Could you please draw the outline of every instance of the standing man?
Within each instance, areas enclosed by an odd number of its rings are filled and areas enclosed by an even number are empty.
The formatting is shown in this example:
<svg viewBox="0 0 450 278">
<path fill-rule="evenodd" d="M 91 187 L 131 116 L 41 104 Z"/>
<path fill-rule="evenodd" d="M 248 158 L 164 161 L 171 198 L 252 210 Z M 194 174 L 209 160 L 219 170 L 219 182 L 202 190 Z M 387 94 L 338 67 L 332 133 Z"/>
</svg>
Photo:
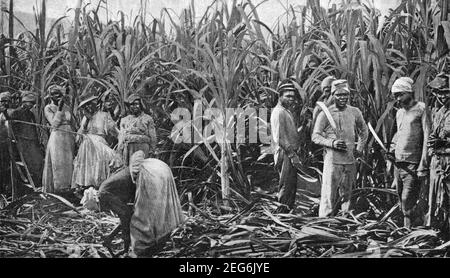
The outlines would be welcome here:
<svg viewBox="0 0 450 278">
<path fill-rule="evenodd" d="M 431 156 L 430 171 L 429 209 L 428 213 L 427 226 L 439 228 L 447 240 L 450 236 L 450 97 L 449 80 L 448 76 L 443 74 L 436 77 L 429 85 L 433 90 L 433 94 L 437 97 L 437 101 L 443 105 L 434 116 L 431 133 L 428 142 L 428 152 Z"/>
<path fill-rule="evenodd" d="M 156 150 L 156 145 L 157 141 L 155 125 L 152 117 L 143 111 L 144 105 L 141 97 L 134 94 L 128 98 L 128 102 L 131 114 L 122 119 L 120 125 L 120 129 L 118 141 L 118 151 L 122 156 L 125 164 L 129 166 L 129 160 L 132 154 L 138 150 L 142 150 L 147 158 L 154 154 Z"/>
<path fill-rule="evenodd" d="M 12 111 L 9 116 L 12 121 L 12 130 L 17 141 L 17 145 L 18 151 L 22 154 L 34 184 L 37 187 L 41 187 L 42 183 L 42 175 L 44 160 L 44 152 L 39 140 L 37 126 L 31 125 L 36 123 L 35 114 L 30 110 L 35 106 L 36 100 L 36 96 L 30 91 L 24 91 L 22 94 L 20 107 Z M 15 119 L 21 122 L 14 122 Z M 17 154 L 17 158 L 19 158 L 19 154 Z M 25 122 L 30 123 L 32 124 L 26 124 Z"/>
<path fill-rule="evenodd" d="M 299 158 L 296 152 L 299 145 L 299 139 L 293 116 L 289 110 L 294 103 L 296 89 L 293 83 L 289 78 L 281 82 L 278 88 L 279 100 L 272 112 L 270 120 L 274 147 L 274 155 L 275 167 L 278 171 L 280 176 L 279 183 L 278 201 L 284 206 L 279 207 L 277 211 L 284 213 L 294 208 L 297 185 L 297 173 L 295 168 L 295 164 L 300 162 Z"/>
<path fill-rule="evenodd" d="M 11 190 L 9 187 L 11 184 L 10 179 L 11 181 L 10 168 L 10 158 L 8 146 L 8 133 L 6 125 L 6 121 L 8 116 L 8 111 L 10 107 L 11 100 L 11 96 L 9 92 L 2 92 L 0 95 L 0 193 L 5 193 Z"/>
<path fill-rule="evenodd" d="M 335 215 L 338 210 L 338 206 L 342 200 L 342 210 L 345 212 L 349 210 L 351 194 L 353 188 L 356 180 L 356 163 L 355 156 L 360 156 L 365 146 L 368 136 L 368 129 L 365 123 L 361 112 L 358 108 L 348 105 L 350 91 L 346 80 L 342 79 L 333 81 L 331 90 L 336 103 L 328 107 L 331 115 L 332 119 L 328 119 L 324 111 L 320 112 L 316 121 L 312 137 L 313 142 L 317 144 L 325 147 L 323 175 L 319 213 L 319 217 L 325 217 Z M 332 121 L 336 124 L 336 128 L 333 128 L 330 121 Z M 355 141 L 356 135 L 359 139 L 355 148 Z"/>
<path fill-rule="evenodd" d="M 410 77 L 401 77 L 395 81 L 392 87 L 392 92 L 395 98 L 401 107 L 396 113 L 397 131 L 393 140 L 395 157 L 398 167 L 395 168 L 395 179 L 401 207 L 404 217 L 404 226 L 410 229 L 414 217 L 418 216 L 413 213 L 420 194 L 421 184 L 421 178 L 426 177 L 428 172 L 427 151 L 427 144 L 429 133 L 431 123 L 429 113 L 425 103 L 414 100 L 413 81 Z"/>
</svg>

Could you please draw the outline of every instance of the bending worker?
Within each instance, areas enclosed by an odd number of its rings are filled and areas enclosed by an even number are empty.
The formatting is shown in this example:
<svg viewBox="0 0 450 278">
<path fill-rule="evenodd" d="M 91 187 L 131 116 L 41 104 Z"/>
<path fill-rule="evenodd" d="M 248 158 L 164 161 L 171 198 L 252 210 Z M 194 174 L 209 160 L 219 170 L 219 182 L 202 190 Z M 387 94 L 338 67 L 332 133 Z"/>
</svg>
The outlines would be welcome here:
<svg viewBox="0 0 450 278">
<path fill-rule="evenodd" d="M 169 166 L 160 160 L 151 158 L 144 159 L 145 154 L 142 150 L 134 153 L 130 159 L 130 165 L 110 177 L 101 184 L 98 196 L 101 211 L 112 211 L 117 214 L 120 219 L 120 225 L 124 242 L 124 248 L 123 252 L 127 252 L 131 243 L 132 256 L 144 257 L 152 255 L 158 247 L 162 245 L 173 230 L 184 221 L 184 217 L 173 176 Z M 105 238 L 105 243 L 110 242 L 119 229 L 116 230 Z M 134 201 L 134 207 L 127 206 Z"/>
</svg>

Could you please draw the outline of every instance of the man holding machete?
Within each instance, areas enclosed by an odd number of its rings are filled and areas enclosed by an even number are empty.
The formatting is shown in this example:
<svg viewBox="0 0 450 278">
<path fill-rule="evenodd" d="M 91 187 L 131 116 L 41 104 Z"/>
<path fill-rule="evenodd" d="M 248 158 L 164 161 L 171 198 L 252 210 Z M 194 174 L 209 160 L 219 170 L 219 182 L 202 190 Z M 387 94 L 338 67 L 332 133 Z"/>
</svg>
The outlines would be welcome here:
<svg viewBox="0 0 450 278">
<path fill-rule="evenodd" d="M 349 99 L 350 91 L 348 85 L 347 80 L 341 79 L 332 82 L 332 87 L 331 91 L 336 102 L 327 109 L 326 105 L 322 103 L 318 103 L 322 109 L 316 121 L 312 137 L 312 141 L 317 144 L 325 147 L 323 175 L 319 213 L 319 217 L 325 217 L 334 215 L 337 213 L 339 201 L 342 200 L 341 207 L 343 211 L 349 211 L 351 192 L 356 180 L 356 163 L 355 156 L 359 156 L 362 152 L 366 143 L 368 136 L 368 129 L 363 118 L 361 111 L 357 108 L 347 104 Z M 355 148 L 355 142 L 356 134 L 359 139 Z"/>
<path fill-rule="evenodd" d="M 450 236 L 450 98 L 449 75 L 441 73 L 432 81 L 428 84 L 432 89 L 432 94 L 436 96 L 436 101 L 442 106 L 433 118 L 432 130 L 428 140 L 428 152 L 431 156 L 430 171 L 429 208 L 427 221 L 426 225 L 431 227 L 438 228 L 447 240 Z"/>
<path fill-rule="evenodd" d="M 395 156 L 395 179 L 397 186 L 397 191 L 399 196 L 401 209 L 404 216 L 404 226 L 408 228 L 412 227 L 412 222 L 413 218 L 418 216 L 413 213 L 419 197 L 421 188 L 421 178 L 426 177 L 428 172 L 427 149 L 427 144 L 430 127 L 430 118 L 429 111 L 425 103 L 414 100 L 413 81 L 410 77 L 401 77 L 394 82 L 391 91 L 401 108 L 396 113 L 397 132 L 394 136 L 393 141 Z"/>
<path fill-rule="evenodd" d="M 274 147 L 274 155 L 275 167 L 278 171 L 280 176 L 279 185 L 278 201 L 282 204 L 277 211 L 281 213 L 285 213 L 294 208 L 297 185 L 297 173 L 296 168 L 300 167 L 300 161 L 296 151 L 299 146 L 299 137 L 292 113 L 289 110 L 294 103 L 296 90 L 293 81 L 289 79 L 284 79 L 278 87 L 279 99 L 278 103 L 274 108 L 271 114 L 270 121 Z"/>
</svg>

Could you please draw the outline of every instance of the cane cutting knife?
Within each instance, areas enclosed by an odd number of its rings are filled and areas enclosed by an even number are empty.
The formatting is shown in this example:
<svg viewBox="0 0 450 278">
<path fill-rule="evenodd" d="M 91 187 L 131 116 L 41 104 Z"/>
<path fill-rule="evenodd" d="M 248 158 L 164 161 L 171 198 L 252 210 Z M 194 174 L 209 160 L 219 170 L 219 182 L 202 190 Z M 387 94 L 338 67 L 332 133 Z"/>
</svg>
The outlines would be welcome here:
<svg viewBox="0 0 450 278">
<path fill-rule="evenodd" d="M 381 140 L 378 136 L 374 129 L 370 123 L 368 123 L 368 128 L 372 134 L 374 138 L 384 151 L 387 153 L 388 151 L 387 149 Z M 393 163 L 396 167 L 404 170 L 414 177 L 417 177 L 417 173 L 408 168 L 400 166 L 396 161 L 388 156 L 387 159 Z"/>
<path fill-rule="evenodd" d="M 374 138 L 377 142 L 382 148 L 385 152 L 388 152 L 387 148 L 386 148 L 381 140 L 378 136 L 376 132 L 372 126 L 370 122 L 368 123 L 368 127 Z"/>
<path fill-rule="evenodd" d="M 337 137 L 338 136 L 337 127 L 337 126 L 330 112 L 324 102 L 317 102 L 316 104 L 319 106 L 324 113 L 330 124 Z"/>
</svg>

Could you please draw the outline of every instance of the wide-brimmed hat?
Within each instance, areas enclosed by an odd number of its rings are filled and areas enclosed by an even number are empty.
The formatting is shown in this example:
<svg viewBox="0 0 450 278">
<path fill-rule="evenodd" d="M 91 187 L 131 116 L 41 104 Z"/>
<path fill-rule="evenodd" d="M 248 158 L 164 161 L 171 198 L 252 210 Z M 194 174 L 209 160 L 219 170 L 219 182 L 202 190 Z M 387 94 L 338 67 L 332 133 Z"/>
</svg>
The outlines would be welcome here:
<svg viewBox="0 0 450 278">
<path fill-rule="evenodd" d="M 65 90 L 65 88 L 59 85 L 55 84 L 53 85 L 51 85 L 48 89 L 48 93 L 51 95 L 57 93 L 59 93 L 64 94 Z"/>
<path fill-rule="evenodd" d="M 80 97 L 80 102 L 78 106 L 78 108 L 80 108 L 93 101 L 96 101 L 98 97 L 92 94 L 86 94 L 81 96 Z"/>
<path fill-rule="evenodd" d="M 36 102 L 36 95 L 31 91 L 21 91 L 21 98 L 22 102 Z"/>
<path fill-rule="evenodd" d="M 450 87 L 449 80 L 449 76 L 444 73 L 439 73 L 429 84 L 428 82 L 428 86 L 437 91 L 437 93 L 445 94 L 450 93 Z"/>
</svg>

